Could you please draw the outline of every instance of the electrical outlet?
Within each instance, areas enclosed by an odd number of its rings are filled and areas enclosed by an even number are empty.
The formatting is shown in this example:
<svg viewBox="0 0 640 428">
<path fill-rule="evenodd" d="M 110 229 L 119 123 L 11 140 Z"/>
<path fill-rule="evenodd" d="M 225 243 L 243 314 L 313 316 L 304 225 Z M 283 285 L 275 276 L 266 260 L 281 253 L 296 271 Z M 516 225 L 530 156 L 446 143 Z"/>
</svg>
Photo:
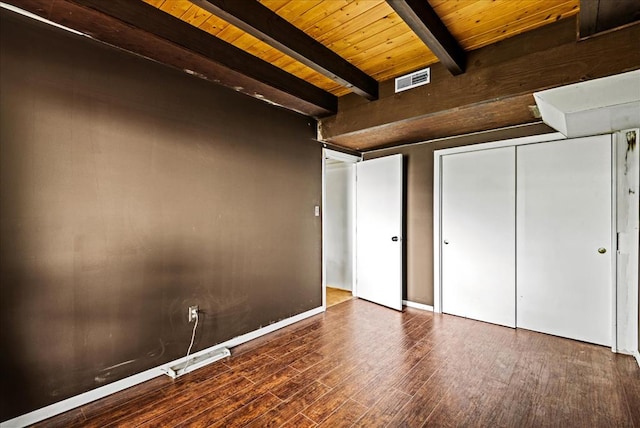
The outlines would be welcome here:
<svg viewBox="0 0 640 428">
<path fill-rule="evenodd" d="M 190 323 L 195 321 L 197 316 L 198 308 L 198 306 L 196 305 L 194 306 L 190 306 L 188 309 L 188 322 Z"/>
</svg>

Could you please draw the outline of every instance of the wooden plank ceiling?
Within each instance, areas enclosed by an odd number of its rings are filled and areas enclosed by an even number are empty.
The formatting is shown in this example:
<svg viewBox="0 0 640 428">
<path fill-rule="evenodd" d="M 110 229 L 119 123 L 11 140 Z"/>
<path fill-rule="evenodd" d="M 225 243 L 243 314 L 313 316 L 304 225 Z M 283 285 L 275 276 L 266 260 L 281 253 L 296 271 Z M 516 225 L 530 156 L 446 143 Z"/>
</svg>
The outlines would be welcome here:
<svg viewBox="0 0 640 428">
<path fill-rule="evenodd" d="M 6 0 L 6 3 L 89 36 L 273 104 L 319 119 L 318 140 L 358 151 L 539 121 L 531 111 L 532 92 L 640 68 L 637 46 L 640 16 L 639 0 L 438 0 Z M 431 65 L 431 84 L 396 94 L 391 79 Z"/>
<path fill-rule="evenodd" d="M 385 0 L 259 0 L 263 5 L 379 82 L 387 80 L 438 62 L 437 58 Z M 475 50 L 482 47 L 577 14 L 579 10 L 579 0 L 429 0 L 430 5 L 454 38 L 465 51 Z M 308 82 L 337 96 L 348 94 L 352 90 L 340 84 L 208 11 L 187 0 L 136 0 L 145 2 L 235 46 Z"/>
</svg>

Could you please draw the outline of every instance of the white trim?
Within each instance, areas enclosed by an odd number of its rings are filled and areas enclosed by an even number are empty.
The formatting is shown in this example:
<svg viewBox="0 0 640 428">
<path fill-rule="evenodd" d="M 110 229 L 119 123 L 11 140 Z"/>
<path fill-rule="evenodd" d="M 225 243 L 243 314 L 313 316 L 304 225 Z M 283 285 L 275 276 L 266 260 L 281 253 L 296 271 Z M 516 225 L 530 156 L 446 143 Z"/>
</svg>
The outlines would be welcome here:
<svg viewBox="0 0 640 428">
<path fill-rule="evenodd" d="M 325 232 L 326 216 L 325 218 L 326 196 L 326 159 L 330 159 L 353 164 L 362 161 L 362 156 L 357 156 L 325 148 L 323 148 L 322 153 L 322 207 L 321 211 L 322 231 L 322 308 L 326 311 L 326 264 L 325 243 L 326 237 Z M 356 179 L 357 181 L 356 173 L 354 170 L 353 175 L 353 179 L 351 184 L 352 188 L 353 199 L 352 203 L 353 221 L 352 242 L 354 242 L 352 265 L 352 287 L 351 291 L 353 296 L 357 297 L 357 283 L 356 260 L 357 255 L 355 246 L 356 238 Z"/>
<path fill-rule="evenodd" d="M 624 285 L 629 288 L 628 301 L 626 307 L 631 309 L 628 315 L 629 328 L 627 333 L 631 338 L 628 343 L 634 344 L 633 352 L 640 367 L 640 327 L 639 323 L 640 315 L 640 287 L 638 275 L 640 268 L 638 265 L 638 253 L 636 252 L 635 262 L 636 276 Z M 640 128 L 632 128 L 634 129 L 625 130 L 618 132 L 617 135 L 621 135 L 622 132 L 635 131 L 636 135 L 636 146 L 640 137 Z M 639 247 L 638 228 L 638 223 L 636 223 L 634 242 L 633 244 L 638 252 Z M 640 183 L 640 177 L 636 176 L 633 184 L 635 188 L 635 193 L 638 194 Z M 638 154 L 636 149 L 635 158 L 636 168 L 640 168 Z M 636 195 L 636 204 L 638 204 L 638 200 Z M 637 216 L 635 221 L 638 221 Z"/>
<path fill-rule="evenodd" d="M 441 271 L 442 246 L 440 245 L 441 239 L 441 181 L 441 170 L 442 156 L 436 151 L 434 151 L 434 178 L 433 201 L 433 234 L 434 238 L 433 245 L 433 249 L 434 259 L 433 264 L 434 280 L 433 284 L 434 294 L 434 313 L 442 313 L 441 282 L 442 282 Z"/>
<path fill-rule="evenodd" d="M 611 273 L 610 271 L 611 283 L 611 299 L 610 303 L 611 311 L 611 350 L 615 353 L 619 352 L 618 343 L 618 303 L 617 258 L 618 250 L 616 245 L 617 237 L 617 183 L 618 179 L 617 166 L 617 139 L 614 133 L 610 135 L 611 177 L 611 216 L 610 259 Z"/>
<path fill-rule="evenodd" d="M 362 160 L 362 156 L 357 156 L 325 148 L 323 150 L 324 158 L 332 159 L 335 160 L 347 163 L 354 163 L 358 162 Z"/>
<path fill-rule="evenodd" d="M 326 169 L 327 149 L 323 149 L 322 152 L 321 169 L 322 167 L 321 176 L 322 184 L 321 207 L 321 259 L 322 257 L 321 265 L 321 278 L 322 308 L 325 312 L 327 307 L 326 296 L 326 278 L 327 274 L 326 261 L 326 247 L 325 243 L 326 239 L 326 229 L 325 231 L 326 219 L 325 211 L 326 203 Z"/>
<path fill-rule="evenodd" d="M 434 157 L 436 154 L 439 156 L 468 152 L 506 147 L 510 147 L 537 143 L 554 141 L 558 140 L 567 139 L 564 135 L 559 132 L 544 134 L 497 141 L 456 147 L 438 150 L 434 151 Z"/>
<path fill-rule="evenodd" d="M 225 347 L 232 348 L 244 343 L 293 324 L 295 323 L 324 312 L 323 307 L 318 307 L 280 321 L 261 328 L 259 329 L 231 339 L 223 343 L 219 344 L 193 355 L 210 352 L 215 349 Z M 176 363 L 175 362 L 170 364 L 172 365 Z"/>
<path fill-rule="evenodd" d="M 353 297 L 358 297 L 358 291 L 357 284 L 358 280 L 357 271 L 357 230 L 358 226 L 357 221 L 357 172 L 356 161 L 351 168 L 353 168 L 352 175 L 353 179 L 351 183 L 352 189 L 351 188 L 352 200 L 352 250 L 352 287 L 351 292 Z M 361 158 L 358 162 L 362 161 Z"/>
<path fill-rule="evenodd" d="M 187 360 L 185 356 L 176 360 L 92 390 L 17 417 L 0 423 L 0 427 L 14 428 L 28 426 L 57 415 L 131 387 L 165 374 L 163 368 L 176 365 Z M 237 337 L 192 354 L 189 358 L 208 353 L 224 347 L 231 348 L 318 314 L 324 312 L 324 308 L 318 307 Z"/>
<path fill-rule="evenodd" d="M 434 310 L 433 306 L 428 305 L 410 301 L 406 300 L 403 300 L 402 303 L 404 306 L 413 308 L 421 310 L 433 312 Z"/>
<path fill-rule="evenodd" d="M 88 403 L 118 392 L 128 388 L 147 381 L 164 374 L 159 367 L 156 367 L 104 386 L 89 391 L 39 409 L 6 421 L 0 423 L 0 427 L 23 427 L 31 425 L 46 419 L 73 409 Z"/>
<path fill-rule="evenodd" d="M 640 133 L 639 129 L 635 128 L 614 132 L 614 154 L 617 162 L 615 176 L 615 181 L 618 188 L 616 194 L 620 199 L 615 201 L 615 206 L 618 211 L 615 219 L 616 227 L 612 248 L 617 256 L 615 271 L 617 287 L 616 304 L 616 328 L 617 352 L 635 355 L 638 349 L 638 281 L 637 273 L 638 269 L 637 263 L 638 239 L 637 196 L 639 183 L 638 172 L 638 151 L 627 152 L 626 132 Z"/>
</svg>

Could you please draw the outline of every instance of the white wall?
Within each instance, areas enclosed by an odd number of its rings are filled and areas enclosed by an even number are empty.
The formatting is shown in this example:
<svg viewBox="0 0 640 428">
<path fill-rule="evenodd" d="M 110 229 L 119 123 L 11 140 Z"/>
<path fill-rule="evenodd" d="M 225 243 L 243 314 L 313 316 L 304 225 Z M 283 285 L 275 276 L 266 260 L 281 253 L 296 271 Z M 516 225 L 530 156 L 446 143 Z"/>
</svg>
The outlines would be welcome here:
<svg viewBox="0 0 640 428">
<path fill-rule="evenodd" d="M 353 274 L 353 253 L 354 249 L 353 236 L 353 226 L 354 183 L 355 173 L 354 164 L 340 162 L 327 159 L 325 177 L 326 188 L 325 225 L 326 285 L 330 287 L 352 290 Z"/>
</svg>

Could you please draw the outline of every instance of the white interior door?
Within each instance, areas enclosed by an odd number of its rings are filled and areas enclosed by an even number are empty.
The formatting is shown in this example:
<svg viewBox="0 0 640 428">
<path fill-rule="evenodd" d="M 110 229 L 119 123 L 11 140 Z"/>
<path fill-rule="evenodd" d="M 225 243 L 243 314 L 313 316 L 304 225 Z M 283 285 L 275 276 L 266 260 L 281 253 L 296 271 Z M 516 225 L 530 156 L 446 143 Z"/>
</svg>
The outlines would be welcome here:
<svg viewBox="0 0 640 428">
<path fill-rule="evenodd" d="M 402 155 L 395 155 L 356 163 L 357 182 L 356 189 L 356 256 L 357 282 L 356 293 L 358 297 L 398 310 L 402 310 L 402 223 L 403 211 L 402 198 L 403 190 Z"/>
<path fill-rule="evenodd" d="M 611 241 L 611 136 L 596 136 L 584 138 L 522 146 L 517 149 L 517 211 L 518 215 L 517 240 L 517 326 L 523 328 L 603 345 L 611 345 L 611 258 L 610 251 L 614 251 Z"/>
<path fill-rule="evenodd" d="M 442 282 L 442 312 L 512 327 L 515 327 L 515 147 L 499 148 L 442 156 L 441 201 L 442 240 L 441 244 Z"/>
</svg>

